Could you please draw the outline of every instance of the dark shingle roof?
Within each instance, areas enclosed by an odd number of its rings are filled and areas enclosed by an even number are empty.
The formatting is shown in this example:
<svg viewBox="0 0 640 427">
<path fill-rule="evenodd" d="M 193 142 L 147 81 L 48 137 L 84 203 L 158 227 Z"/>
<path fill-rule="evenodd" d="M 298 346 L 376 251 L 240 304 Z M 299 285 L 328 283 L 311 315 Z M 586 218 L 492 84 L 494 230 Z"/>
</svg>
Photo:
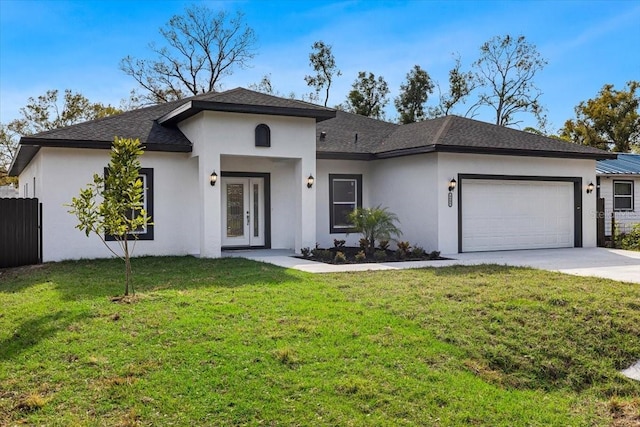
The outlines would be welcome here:
<svg viewBox="0 0 640 427">
<path fill-rule="evenodd" d="M 430 120 L 389 128 L 391 132 L 378 138 L 372 146 L 366 146 L 373 157 L 381 158 L 437 151 L 444 152 L 454 152 L 540 156 L 545 157 L 590 158 L 595 159 L 614 158 L 615 154 L 609 153 L 598 149 L 518 130 L 457 116 L 447 116 Z M 324 145 L 318 144 L 318 152 L 349 152 L 349 147 L 342 143 L 338 144 L 328 139 Z M 332 129 L 335 121 L 341 120 L 339 115 L 334 119 L 321 123 L 327 129 Z M 352 153 L 363 149 L 351 144 Z M 345 127 L 345 123 L 340 123 L 341 128 Z"/>
<path fill-rule="evenodd" d="M 619 153 L 617 159 L 599 160 L 596 165 L 596 174 L 613 175 L 617 174 L 624 175 L 640 175 L 640 154 Z"/>
<path fill-rule="evenodd" d="M 114 137 L 138 138 L 148 151 L 164 151 L 191 152 L 191 143 L 174 124 L 202 111 L 222 111 L 316 118 L 317 126 L 317 152 L 319 158 L 337 158 L 374 159 L 438 151 L 451 152 L 554 157 L 601 159 L 615 159 L 615 154 L 593 148 L 457 116 L 450 116 L 404 125 L 399 125 L 340 111 L 296 100 L 277 97 L 240 88 L 221 92 L 204 94 L 160 105 L 148 107 L 22 138 L 20 149 L 10 171 L 11 176 L 19 174 L 37 152 L 40 146 L 96 148 L 109 148 Z"/>
</svg>

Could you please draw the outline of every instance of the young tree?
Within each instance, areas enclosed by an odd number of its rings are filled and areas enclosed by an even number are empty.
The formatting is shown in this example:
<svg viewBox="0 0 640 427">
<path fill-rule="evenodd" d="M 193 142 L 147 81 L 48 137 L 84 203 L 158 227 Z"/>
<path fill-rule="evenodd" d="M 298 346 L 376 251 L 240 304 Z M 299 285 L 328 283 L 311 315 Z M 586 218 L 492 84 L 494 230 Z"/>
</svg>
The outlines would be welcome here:
<svg viewBox="0 0 640 427">
<path fill-rule="evenodd" d="M 375 250 L 375 242 L 381 240 L 389 240 L 391 236 L 400 236 L 402 233 L 395 223 L 399 222 L 396 214 L 388 211 L 388 209 L 378 206 L 374 208 L 357 208 L 348 215 L 348 220 L 353 224 L 355 229 L 366 239 L 369 245 L 367 252 L 372 255 Z"/>
<path fill-rule="evenodd" d="M 374 73 L 359 72 L 358 77 L 353 83 L 352 88 L 347 97 L 345 104 L 342 108 L 346 111 L 365 116 L 380 119 L 384 119 L 384 108 L 388 103 L 388 98 L 389 90 L 386 82 L 381 75 L 376 79 Z"/>
<path fill-rule="evenodd" d="M 617 152 L 629 152 L 640 147 L 640 95 L 636 93 L 640 87 L 640 81 L 628 81 L 626 90 L 615 90 L 611 84 L 604 85 L 596 98 L 581 102 L 575 107 L 576 119 L 567 120 L 560 132 L 561 137 L 576 143 L 595 147 L 606 150 L 612 149 Z"/>
<path fill-rule="evenodd" d="M 86 121 L 121 113 L 122 111 L 109 105 L 91 102 L 80 93 L 65 89 L 63 100 L 59 101 L 59 90 L 50 90 L 36 98 L 30 97 L 26 106 L 20 109 L 21 118 L 13 120 L 6 124 L 0 124 L 0 169 L 8 169 L 16 154 L 20 137 L 58 128 Z"/>
<path fill-rule="evenodd" d="M 336 67 L 335 60 L 330 45 L 326 45 L 323 41 L 316 41 L 312 46 L 313 51 L 309 55 L 310 64 L 316 73 L 314 76 L 306 75 L 304 78 L 308 86 L 314 87 L 318 99 L 322 89 L 325 88 L 324 106 L 326 107 L 328 102 L 330 90 L 334 75 L 338 77 L 342 75 L 341 71 Z"/>
<path fill-rule="evenodd" d="M 476 70 L 475 79 L 484 90 L 479 96 L 477 106 L 486 106 L 495 110 L 497 125 L 508 126 L 521 122 L 515 119 L 515 113 L 531 112 L 539 119 L 542 115 L 543 109 L 539 102 L 541 92 L 534 84 L 533 80 L 537 72 L 543 69 L 547 62 L 541 56 L 534 45 L 527 42 L 523 35 L 516 38 L 507 35 L 494 37 L 481 46 L 481 57 L 473 64 Z"/>
<path fill-rule="evenodd" d="M 130 257 L 136 245 L 130 245 L 130 240 L 135 242 L 136 236 L 134 232 L 152 224 L 143 206 L 143 196 L 144 192 L 143 183 L 139 176 L 141 167 L 139 157 L 143 154 L 143 150 L 138 139 L 127 139 L 115 137 L 109 162 L 104 177 L 96 173 L 93 177 L 93 182 L 88 184 L 86 188 L 82 189 L 79 196 L 73 198 L 70 207 L 69 213 L 76 215 L 79 222 L 76 227 L 88 236 L 93 232 L 97 235 L 111 252 L 125 262 L 125 296 L 129 296 L 129 291 L 134 292 L 131 280 L 132 271 Z M 105 240 L 106 235 L 114 237 L 121 252 L 116 252 Z"/>
<path fill-rule="evenodd" d="M 416 64 L 411 71 L 407 74 L 405 83 L 400 85 L 401 93 L 394 101 L 395 106 L 400 116 L 399 121 L 404 124 L 420 121 L 425 119 L 425 115 L 424 106 L 427 101 L 430 94 L 433 93 L 434 85 L 428 73 Z"/>
<path fill-rule="evenodd" d="M 174 15 L 160 31 L 166 42 L 165 46 L 158 46 L 152 43 L 148 46 L 156 58 L 150 59 L 137 59 L 128 55 L 120 61 L 120 69 L 135 80 L 145 92 L 144 98 L 148 103 L 157 104 L 212 91 L 218 89 L 222 78 L 232 74 L 235 67 L 246 68 L 253 58 L 256 39 L 254 32 L 244 21 L 244 15 L 239 12 L 232 16 L 223 11 L 216 13 L 205 5 L 193 5 L 186 9 L 184 15 Z"/>
</svg>

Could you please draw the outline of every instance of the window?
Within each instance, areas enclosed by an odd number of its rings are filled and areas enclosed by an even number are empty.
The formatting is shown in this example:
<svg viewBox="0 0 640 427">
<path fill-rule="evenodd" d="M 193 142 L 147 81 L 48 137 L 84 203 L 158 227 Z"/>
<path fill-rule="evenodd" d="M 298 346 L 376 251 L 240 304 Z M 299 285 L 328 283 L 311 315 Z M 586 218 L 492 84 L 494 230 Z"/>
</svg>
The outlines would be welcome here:
<svg viewBox="0 0 640 427">
<path fill-rule="evenodd" d="M 362 175 L 349 175 L 329 174 L 330 224 L 330 233 L 345 233 L 354 232 L 353 224 L 348 221 L 348 214 L 358 207 L 362 207 Z"/>
<path fill-rule="evenodd" d="M 270 134 L 270 128 L 265 124 L 259 124 L 255 129 L 255 147 L 271 147 Z"/>
<path fill-rule="evenodd" d="M 613 181 L 613 203 L 615 211 L 633 211 L 634 202 L 633 199 L 633 181 Z"/>
<path fill-rule="evenodd" d="M 144 190 L 142 197 L 142 203 L 147 215 L 151 217 L 151 221 L 153 222 L 153 207 L 154 203 L 153 196 L 153 168 L 140 168 L 140 178 L 142 181 Z M 129 234 L 134 235 L 137 240 L 154 240 L 154 225 L 148 225 Z M 114 241 L 114 237 L 107 235 L 105 240 Z M 139 211 L 134 211 L 130 213 L 135 216 L 139 215 Z"/>
</svg>

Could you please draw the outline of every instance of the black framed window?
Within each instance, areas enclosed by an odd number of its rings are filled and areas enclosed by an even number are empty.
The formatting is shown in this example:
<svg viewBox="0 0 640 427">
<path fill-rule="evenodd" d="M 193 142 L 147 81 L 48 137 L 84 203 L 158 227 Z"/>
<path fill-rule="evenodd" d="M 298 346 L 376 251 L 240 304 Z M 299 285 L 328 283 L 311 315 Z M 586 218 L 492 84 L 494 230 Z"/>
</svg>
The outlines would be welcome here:
<svg viewBox="0 0 640 427">
<path fill-rule="evenodd" d="M 270 128 L 265 124 L 259 124 L 255 129 L 255 147 L 271 147 L 270 134 Z"/>
<path fill-rule="evenodd" d="M 348 219 L 348 215 L 355 209 L 362 206 L 362 175 L 346 174 L 329 174 L 329 193 L 330 215 L 330 233 L 347 233 L 354 232 L 353 225 Z"/>
<path fill-rule="evenodd" d="M 149 217 L 151 217 L 151 221 L 153 222 L 154 210 L 154 189 L 153 168 L 141 168 L 139 177 L 142 181 L 143 187 L 142 201 L 143 207 Z M 140 240 L 154 240 L 154 225 L 147 225 L 147 226 L 139 229 L 129 234 Z M 138 211 L 133 211 L 129 214 L 134 217 L 135 217 L 141 213 Z M 107 235 L 106 238 L 107 241 L 114 241 L 115 237 Z"/>
<path fill-rule="evenodd" d="M 615 211 L 634 211 L 634 190 L 633 181 L 613 181 L 613 205 Z"/>
</svg>

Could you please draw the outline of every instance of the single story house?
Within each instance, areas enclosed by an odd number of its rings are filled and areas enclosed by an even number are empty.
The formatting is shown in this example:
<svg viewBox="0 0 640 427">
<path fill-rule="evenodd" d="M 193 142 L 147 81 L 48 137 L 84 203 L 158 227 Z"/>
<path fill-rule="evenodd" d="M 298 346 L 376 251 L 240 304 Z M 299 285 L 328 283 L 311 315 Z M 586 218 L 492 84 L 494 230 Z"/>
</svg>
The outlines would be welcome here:
<svg viewBox="0 0 640 427">
<path fill-rule="evenodd" d="M 114 137 L 139 138 L 145 147 L 141 173 L 146 187 L 145 202 L 154 224 L 139 234 L 135 255 L 190 255 L 218 258 L 223 250 L 242 248 L 290 249 L 298 253 L 305 247 L 332 246 L 334 239 L 346 239 L 348 245 L 357 245 L 358 239 L 345 215 L 356 207 L 384 206 L 398 215 L 404 241 L 446 254 L 474 251 L 596 246 L 596 194 L 590 191 L 596 180 L 596 160 L 615 158 L 615 154 L 453 115 L 401 126 L 307 103 L 239 88 L 222 92 L 204 94 L 22 138 L 9 174 L 19 176 L 21 197 L 38 197 L 43 205 L 43 261 L 109 256 L 96 235 L 89 238 L 75 228 L 76 220 L 65 205 L 108 163 L 110 146 Z"/>
<path fill-rule="evenodd" d="M 616 159 L 599 160 L 596 165 L 598 197 L 604 199 L 605 236 L 611 236 L 611 219 L 613 213 L 619 231 L 624 232 L 630 231 L 633 225 L 640 223 L 640 154 L 619 153 Z"/>
</svg>

